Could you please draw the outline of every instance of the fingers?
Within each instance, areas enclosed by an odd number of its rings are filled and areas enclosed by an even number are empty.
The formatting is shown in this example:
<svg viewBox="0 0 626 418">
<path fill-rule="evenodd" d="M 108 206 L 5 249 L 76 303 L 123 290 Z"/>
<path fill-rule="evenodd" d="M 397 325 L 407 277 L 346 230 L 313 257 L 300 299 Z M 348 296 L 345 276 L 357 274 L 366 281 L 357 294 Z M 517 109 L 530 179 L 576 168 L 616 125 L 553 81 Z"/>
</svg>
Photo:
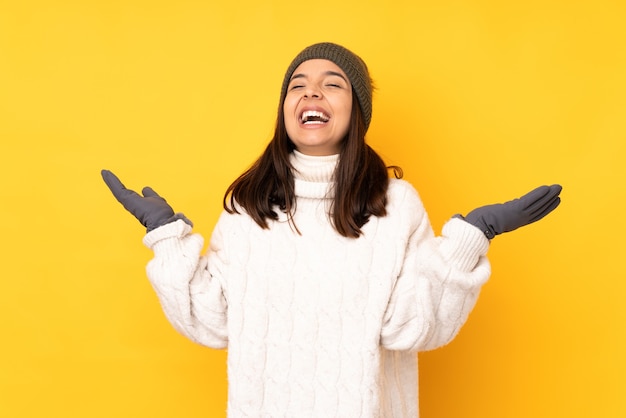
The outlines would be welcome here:
<svg viewBox="0 0 626 418">
<path fill-rule="evenodd" d="M 121 182 L 117 176 L 110 171 L 108 170 L 103 170 L 105 169 L 101 170 L 101 174 L 104 181 L 107 185 L 111 191 L 125 189 L 125 187 Z"/>
<path fill-rule="evenodd" d="M 115 174 L 108 170 L 102 170 L 101 173 L 104 181 L 118 201 L 122 202 L 125 196 L 130 193 L 128 192 L 135 193 L 127 189 Z"/>
<path fill-rule="evenodd" d="M 557 194 L 561 194 L 560 193 L 562 190 L 562 186 L 558 184 L 555 184 L 550 186 L 550 189 Z"/>
<path fill-rule="evenodd" d="M 549 201 L 540 209 L 542 210 L 537 211 L 531 215 L 530 223 L 535 222 L 541 219 L 558 207 L 561 202 L 561 198 L 557 197 Z"/>
<path fill-rule="evenodd" d="M 548 191 L 546 195 L 550 200 L 553 200 L 558 197 L 560 193 L 562 190 L 562 186 L 557 184 L 553 184 L 555 185 L 547 186 L 549 190 Z"/>
<path fill-rule="evenodd" d="M 108 170 L 102 170 L 101 173 L 104 181 L 107 185 L 116 199 L 126 207 L 129 200 L 139 195 L 135 192 L 133 190 L 127 189 L 124 185 L 115 174 Z"/>
<path fill-rule="evenodd" d="M 536 204 L 536 202 L 540 201 L 551 192 L 549 186 L 544 185 L 536 188 L 530 192 L 519 198 L 519 200 L 523 202 L 523 206 L 522 209 L 532 211 L 532 207 Z"/>
<path fill-rule="evenodd" d="M 550 186 L 541 186 L 542 195 L 537 200 L 529 202 L 528 206 L 526 210 L 529 215 L 531 223 L 541 219 L 558 207 L 561 201 L 559 195 L 563 187 L 557 184 Z"/>
<path fill-rule="evenodd" d="M 561 192 L 562 188 L 560 185 L 556 185 L 548 186 L 544 185 L 537 188 L 518 199 L 523 202 L 522 209 L 531 213 L 536 211 L 542 207 L 548 202 L 555 200 Z"/>
</svg>

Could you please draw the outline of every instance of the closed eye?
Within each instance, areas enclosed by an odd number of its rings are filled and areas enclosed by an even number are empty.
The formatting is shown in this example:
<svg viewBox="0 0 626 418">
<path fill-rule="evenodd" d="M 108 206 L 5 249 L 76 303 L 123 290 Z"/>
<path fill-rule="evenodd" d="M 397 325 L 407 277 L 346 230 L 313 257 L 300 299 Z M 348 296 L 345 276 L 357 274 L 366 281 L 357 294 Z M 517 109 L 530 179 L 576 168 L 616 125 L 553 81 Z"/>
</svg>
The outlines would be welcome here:
<svg viewBox="0 0 626 418">
<path fill-rule="evenodd" d="M 304 87 L 302 80 L 306 77 L 302 74 L 294 74 L 291 79 L 288 88 L 288 90 L 292 90 L 297 89 Z"/>
</svg>

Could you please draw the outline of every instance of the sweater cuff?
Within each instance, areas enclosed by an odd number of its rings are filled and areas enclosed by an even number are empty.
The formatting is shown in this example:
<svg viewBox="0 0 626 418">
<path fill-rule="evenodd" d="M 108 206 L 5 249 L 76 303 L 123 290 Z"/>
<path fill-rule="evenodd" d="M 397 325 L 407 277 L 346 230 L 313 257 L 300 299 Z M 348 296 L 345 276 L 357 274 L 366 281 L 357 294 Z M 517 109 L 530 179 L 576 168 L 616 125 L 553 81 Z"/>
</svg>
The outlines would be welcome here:
<svg viewBox="0 0 626 418">
<path fill-rule="evenodd" d="M 471 271 L 477 264 L 480 257 L 486 255 L 489 247 L 489 241 L 481 230 L 459 218 L 451 218 L 444 226 L 442 230 L 443 241 L 440 248 L 444 257 L 460 271 Z"/>
<path fill-rule="evenodd" d="M 174 222 L 168 223 L 157 228 L 149 232 L 144 236 L 143 241 L 144 245 L 153 250 L 155 245 L 160 241 L 171 238 L 181 238 L 187 235 L 191 232 L 192 227 L 186 223 L 181 219 L 179 219 Z"/>
</svg>

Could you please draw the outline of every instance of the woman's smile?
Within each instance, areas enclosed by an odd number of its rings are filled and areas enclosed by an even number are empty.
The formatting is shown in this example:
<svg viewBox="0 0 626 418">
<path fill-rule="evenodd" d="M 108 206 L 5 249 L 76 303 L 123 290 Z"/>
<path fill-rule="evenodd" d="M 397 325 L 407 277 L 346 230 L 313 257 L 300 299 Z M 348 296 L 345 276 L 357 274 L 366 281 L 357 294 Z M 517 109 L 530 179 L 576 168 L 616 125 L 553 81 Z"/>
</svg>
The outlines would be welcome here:
<svg viewBox="0 0 626 418">
<path fill-rule="evenodd" d="M 321 59 L 312 59 L 304 62 L 298 66 L 291 77 L 283 106 L 285 126 L 289 137 L 298 151 L 310 155 L 330 155 L 339 153 L 342 141 L 346 136 L 349 129 L 352 107 L 352 87 L 346 75 L 337 65 L 330 61 Z"/>
</svg>

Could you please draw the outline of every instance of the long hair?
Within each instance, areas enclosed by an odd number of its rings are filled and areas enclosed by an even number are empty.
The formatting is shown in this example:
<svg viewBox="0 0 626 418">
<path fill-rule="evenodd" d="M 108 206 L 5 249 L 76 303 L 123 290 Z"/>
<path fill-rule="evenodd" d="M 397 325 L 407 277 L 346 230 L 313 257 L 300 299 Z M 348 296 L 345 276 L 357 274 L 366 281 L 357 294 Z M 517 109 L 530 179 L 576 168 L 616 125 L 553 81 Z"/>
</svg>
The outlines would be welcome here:
<svg viewBox="0 0 626 418">
<path fill-rule="evenodd" d="M 355 99 L 353 100 L 349 130 L 342 143 L 338 162 L 334 174 L 334 196 L 329 215 L 332 225 L 339 234 L 345 237 L 358 238 L 362 233 L 361 229 L 368 221 L 371 216 L 381 217 L 386 215 L 386 196 L 389 180 L 387 168 L 381 158 L 365 141 L 366 128 L 360 107 Z M 240 213 L 239 206 L 262 228 L 269 229 L 268 220 L 278 220 L 276 209 L 287 214 L 289 221 L 297 232 L 293 217 L 296 201 L 292 168 L 289 158 L 295 146 L 288 136 L 284 122 L 284 113 L 281 99 L 278 113 L 274 136 L 262 154 L 251 167 L 238 177 L 226 190 L 223 201 L 224 209 L 230 213 Z M 392 167 L 397 177 L 401 177 L 401 170 L 397 167 Z"/>
</svg>

